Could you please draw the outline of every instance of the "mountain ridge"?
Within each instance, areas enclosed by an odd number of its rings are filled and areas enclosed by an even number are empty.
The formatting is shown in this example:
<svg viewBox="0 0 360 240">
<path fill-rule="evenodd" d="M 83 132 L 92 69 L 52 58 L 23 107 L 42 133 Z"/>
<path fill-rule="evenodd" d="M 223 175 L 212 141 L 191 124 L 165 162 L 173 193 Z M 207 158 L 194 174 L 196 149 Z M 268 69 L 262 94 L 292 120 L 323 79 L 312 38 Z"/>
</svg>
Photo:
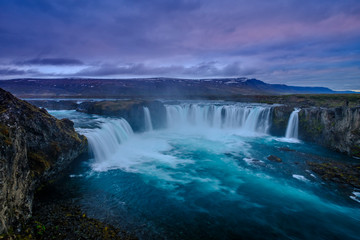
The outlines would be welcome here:
<svg viewBox="0 0 360 240">
<path fill-rule="evenodd" d="M 97 78 L 42 78 L 26 78 L 6 80 L 0 81 L 0 87 L 11 92 L 16 95 L 22 97 L 105 97 L 126 97 L 130 96 L 135 97 L 164 97 L 211 96 L 261 95 L 311 94 L 319 94 L 324 93 L 328 94 L 337 93 L 355 93 L 350 91 L 335 91 L 329 88 L 323 87 L 312 87 L 290 86 L 283 84 L 270 84 L 254 78 L 215 78 L 193 79 L 171 78 L 160 77 L 158 78 L 101 79 Z"/>
</svg>

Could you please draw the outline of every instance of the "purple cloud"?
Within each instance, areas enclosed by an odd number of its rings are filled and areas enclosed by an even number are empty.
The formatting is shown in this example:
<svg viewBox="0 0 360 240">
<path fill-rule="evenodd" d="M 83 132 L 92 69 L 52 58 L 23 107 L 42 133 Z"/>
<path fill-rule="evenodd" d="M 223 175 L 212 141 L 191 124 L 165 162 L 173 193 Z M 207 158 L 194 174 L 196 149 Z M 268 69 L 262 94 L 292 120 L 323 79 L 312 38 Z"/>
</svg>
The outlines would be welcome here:
<svg viewBox="0 0 360 240">
<path fill-rule="evenodd" d="M 99 1 L 85 0 L 73 1 L 69 0 L 59 1 L 38 0 L 35 4 L 32 0 L 2 0 L 0 4 L 2 11 L 0 18 L 0 61 L 9 64 L 19 65 L 30 60 L 29 65 L 39 66 L 46 65 L 62 67 L 68 65 L 85 67 L 82 71 L 73 73 L 79 77 L 81 73 L 97 76 L 126 75 L 161 75 L 176 76 L 180 75 L 206 77 L 211 75 L 226 76 L 241 74 L 250 77 L 261 76 L 263 81 L 293 81 L 298 83 L 298 77 L 292 69 L 306 73 L 316 81 L 315 76 L 328 79 L 328 82 L 319 82 L 325 86 L 337 89 L 342 87 L 342 82 L 352 81 L 350 77 L 359 74 L 355 67 L 359 65 L 360 33 L 360 2 L 356 0 L 320 0 L 316 1 L 276 0 L 271 1 L 259 0 L 250 1 L 240 0 L 224 0 L 220 2 L 213 0 L 157 0 L 153 1 L 137 0 L 105 0 Z M 329 74 L 329 69 L 348 69 L 340 84 L 334 74 Z M 49 59 L 56 59 L 56 55 L 63 57 L 52 63 Z M 56 68 L 53 74 L 59 74 Z M 311 61 L 306 64 L 307 58 Z M 335 57 L 337 62 L 332 62 Z"/>
<path fill-rule="evenodd" d="M 66 65 L 64 66 L 77 65 L 83 65 L 83 62 L 77 59 L 65 58 L 35 58 L 30 60 L 20 61 L 19 61 L 14 64 L 21 65 L 50 65 L 59 66 Z"/>
</svg>

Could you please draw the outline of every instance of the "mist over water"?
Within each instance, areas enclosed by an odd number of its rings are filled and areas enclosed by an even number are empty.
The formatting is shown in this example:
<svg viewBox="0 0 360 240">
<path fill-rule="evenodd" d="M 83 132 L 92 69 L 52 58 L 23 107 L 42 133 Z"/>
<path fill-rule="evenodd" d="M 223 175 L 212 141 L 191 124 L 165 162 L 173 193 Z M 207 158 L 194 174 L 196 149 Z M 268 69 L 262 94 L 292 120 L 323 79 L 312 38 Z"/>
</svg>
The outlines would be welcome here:
<svg viewBox="0 0 360 240">
<path fill-rule="evenodd" d="M 52 112 L 55 116 L 72 118 L 78 130 L 87 136 L 92 153 L 92 158 L 78 165 L 73 174 L 63 186 L 73 193 L 83 208 L 89 215 L 119 226 L 124 226 L 142 239 L 319 239 L 359 239 L 360 210 L 359 203 L 337 189 L 329 188 L 307 168 L 305 162 L 314 155 L 341 159 L 345 157 L 305 143 L 282 142 L 268 134 L 270 123 L 271 107 L 266 105 L 253 105 L 210 103 L 182 103 L 166 106 L 167 122 L 163 129 L 156 129 L 141 133 L 133 133 L 129 124 L 123 119 L 103 118 L 95 115 L 75 114 L 68 112 Z M 283 159 L 282 163 L 271 162 L 266 157 L 270 155 L 275 155 Z M 145 114 L 144 125 L 151 121 L 151 112 Z M 295 152 L 286 152 L 279 150 L 284 147 L 291 148 Z"/>
</svg>

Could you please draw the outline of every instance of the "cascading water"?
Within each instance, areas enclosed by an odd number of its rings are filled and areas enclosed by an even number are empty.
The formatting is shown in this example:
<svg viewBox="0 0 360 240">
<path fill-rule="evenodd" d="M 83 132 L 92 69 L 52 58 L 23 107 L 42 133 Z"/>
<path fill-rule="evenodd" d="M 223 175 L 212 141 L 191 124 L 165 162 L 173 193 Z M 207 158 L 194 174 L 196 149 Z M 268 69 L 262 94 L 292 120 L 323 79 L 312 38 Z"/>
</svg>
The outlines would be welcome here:
<svg viewBox="0 0 360 240">
<path fill-rule="evenodd" d="M 95 129 L 86 133 L 85 134 L 88 140 L 89 145 L 89 149 L 90 149 L 94 156 L 95 161 L 99 161 L 107 159 L 113 155 L 117 150 L 119 145 L 127 140 L 131 136 L 133 135 L 133 131 L 131 127 L 128 122 L 124 119 L 119 119 L 115 120 L 110 120 L 102 124 L 101 124 L 100 128 Z"/>
<path fill-rule="evenodd" d="M 88 137 L 89 143 L 95 158 L 87 164 L 80 162 L 70 170 L 72 174 L 59 183 L 61 191 L 81 206 L 87 214 L 99 219 L 105 219 L 116 226 L 134 232 L 139 239 L 287 239 L 358 239 L 359 233 L 358 227 L 360 223 L 359 192 L 351 189 L 351 196 L 344 195 L 344 187 L 340 190 L 325 186 L 321 178 L 316 176 L 303 164 L 293 164 L 297 162 L 318 161 L 319 156 L 330 156 L 335 160 L 347 161 L 343 155 L 326 151 L 305 142 L 294 144 L 294 139 L 279 141 L 268 135 L 253 137 L 244 131 L 266 132 L 269 125 L 271 106 L 256 104 L 205 102 L 194 104 L 187 102 L 176 105 L 166 105 L 169 129 L 134 134 L 128 123 L 122 119 L 118 120 L 72 111 L 54 111 L 58 118 L 69 118 L 74 121 L 75 127 Z M 289 129 L 296 129 L 296 109 L 289 122 Z M 282 159 L 283 163 L 273 162 L 268 159 L 270 153 Z M 295 151 L 286 151 L 287 147 Z M 140 122 L 146 121 L 141 117 Z"/>
<path fill-rule="evenodd" d="M 145 131 L 152 131 L 153 129 L 151 117 L 150 112 L 148 107 L 143 107 L 144 113 L 144 121 Z"/>
<path fill-rule="evenodd" d="M 286 133 L 285 137 L 288 138 L 298 139 L 298 122 L 299 122 L 298 118 L 298 114 L 300 110 L 301 109 L 296 108 L 291 114 L 289 119 L 286 131 Z"/>
<path fill-rule="evenodd" d="M 199 127 L 222 128 L 239 128 L 250 132 L 267 133 L 270 125 L 270 117 L 271 107 L 265 106 L 259 106 L 229 105 L 217 105 L 187 104 L 180 105 L 166 105 L 167 121 L 169 128 L 184 127 Z"/>
</svg>

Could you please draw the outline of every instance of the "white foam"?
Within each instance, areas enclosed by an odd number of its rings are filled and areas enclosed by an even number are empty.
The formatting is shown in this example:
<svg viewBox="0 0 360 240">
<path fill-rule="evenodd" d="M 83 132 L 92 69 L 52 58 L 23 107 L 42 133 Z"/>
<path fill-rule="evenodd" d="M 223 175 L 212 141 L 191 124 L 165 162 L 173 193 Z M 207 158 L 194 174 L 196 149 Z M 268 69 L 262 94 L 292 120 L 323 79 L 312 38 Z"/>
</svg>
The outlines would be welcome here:
<svg viewBox="0 0 360 240">
<path fill-rule="evenodd" d="M 74 174 L 70 174 L 69 176 L 70 178 L 83 177 L 83 174 L 77 174 L 79 175 Z"/>
<path fill-rule="evenodd" d="M 119 119 L 115 120 L 111 119 L 100 125 L 100 129 L 94 129 L 86 133 L 85 134 L 88 140 L 89 144 L 91 150 L 94 155 L 96 161 L 103 161 L 112 157 L 117 151 L 119 146 L 133 136 L 133 131 L 131 127 L 128 122 L 124 119 Z"/>
<path fill-rule="evenodd" d="M 303 176 L 301 175 L 293 174 L 292 177 L 301 181 L 308 182 L 309 182 L 309 180 Z"/>
<path fill-rule="evenodd" d="M 159 138 L 154 138 L 144 134 L 142 135 L 134 135 L 129 139 L 121 144 L 118 145 L 115 152 L 110 156 L 106 158 L 99 159 L 94 163 L 92 164 L 93 170 L 98 171 L 106 171 L 112 169 L 121 169 L 126 171 L 135 172 L 140 171 L 140 167 L 150 163 L 156 161 L 156 164 L 167 165 L 172 168 L 176 167 L 177 164 L 189 162 L 185 160 L 180 160 L 173 156 L 165 154 L 162 152 L 170 151 L 172 147 L 166 140 Z"/>
<path fill-rule="evenodd" d="M 352 192 L 353 196 L 350 196 L 351 199 L 355 201 L 360 203 L 360 192 Z"/>
<path fill-rule="evenodd" d="M 284 137 L 280 138 L 274 138 L 275 140 L 280 142 L 295 143 L 300 143 L 302 142 L 298 139 L 294 138 L 289 138 Z"/>
<path fill-rule="evenodd" d="M 264 163 L 264 162 L 260 160 L 256 160 L 253 158 L 243 158 L 243 159 L 247 164 L 251 165 L 255 165 L 260 163 Z"/>
</svg>

